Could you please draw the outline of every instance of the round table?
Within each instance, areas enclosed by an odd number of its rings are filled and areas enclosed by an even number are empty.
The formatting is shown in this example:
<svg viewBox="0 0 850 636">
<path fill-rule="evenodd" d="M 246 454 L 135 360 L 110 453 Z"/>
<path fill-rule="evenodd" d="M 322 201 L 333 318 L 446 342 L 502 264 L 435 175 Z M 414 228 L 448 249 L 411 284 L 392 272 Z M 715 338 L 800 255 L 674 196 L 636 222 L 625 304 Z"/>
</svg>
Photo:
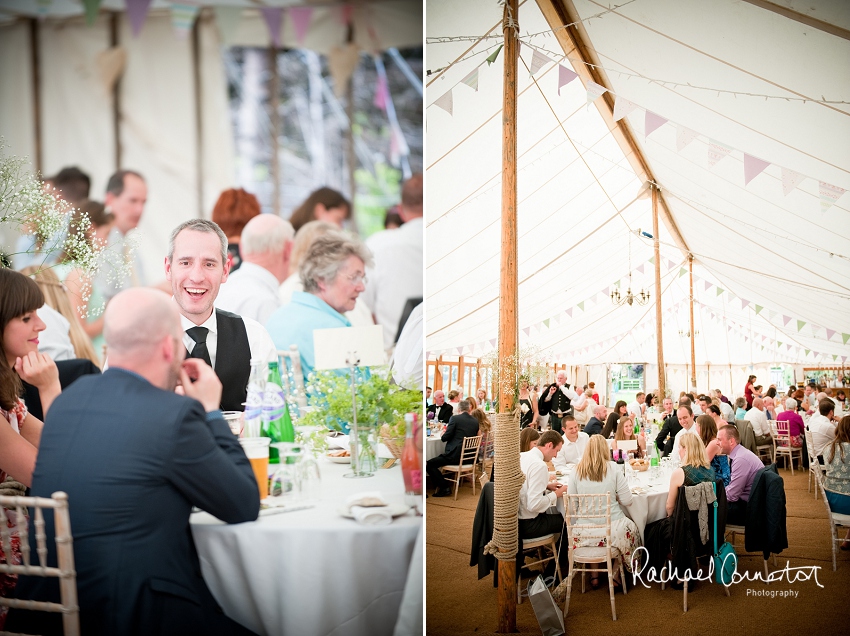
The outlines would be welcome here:
<svg viewBox="0 0 850 636">
<path fill-rule="evenodd" d="M 438 456 L 444 452 L 446 447 L 446 442 L 441 441 L 440 436 L 437 435 L 426 437 L 426 442 L 425 455 L 426 461 Z"/>
<path fill-rule="evenodd" d="M 321 482 L 317 505 L 312 508 L 264 516 L 253 522 L 226 525 L 205 512 L 192 514 L 191 526 L 205 581 L 227 615 L 258 634 L 300 636 L 338 634 L 355 635 L 392 634 L 400 613 L 406 615 L 401 598 L 416 600 L 416 592 L 404 594 L 414 548 L 423 520 L 412 510 L 385 526 L 365 526 L 343 516 L 338 512 L 350 495 L 366 491 L 379 491 L 389 504 L 404 504 L 404 487 L 400 466 L 379 470 L 370 478 L 351 479 L 341 476 L 351 468 L 320 457 Z M 421 604 L 421 586 L 417 596 Z"/>
</svg>

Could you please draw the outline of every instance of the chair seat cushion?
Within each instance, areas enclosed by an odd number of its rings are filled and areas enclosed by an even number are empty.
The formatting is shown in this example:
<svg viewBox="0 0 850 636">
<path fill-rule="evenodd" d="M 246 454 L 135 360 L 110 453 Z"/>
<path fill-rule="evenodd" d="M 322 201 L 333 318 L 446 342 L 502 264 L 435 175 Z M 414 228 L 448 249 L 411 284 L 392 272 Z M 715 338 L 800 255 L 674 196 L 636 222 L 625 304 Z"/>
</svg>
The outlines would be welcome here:
<svg viewBox="0 0 850 636">
<path fill-rule="evenodd" d="M 602 547 L 579 547 L 572 550 L 573 559 L 577 561 L 588 562 L 603 562 L 606 560 L 607 552 L 606 548 Z M 620 552 L 617 548 L 611 547 L 611 555 L 612 559 L 620 556 Z"/>
<path fill-rule="evenodd" d="M 530 547 L 530 544 L 544 544 L 553 540 L 558 535 L 554 534 L 550 534 L 535 538 L 527 539 L 522 539 L 523 549 Z"/>
</svg>

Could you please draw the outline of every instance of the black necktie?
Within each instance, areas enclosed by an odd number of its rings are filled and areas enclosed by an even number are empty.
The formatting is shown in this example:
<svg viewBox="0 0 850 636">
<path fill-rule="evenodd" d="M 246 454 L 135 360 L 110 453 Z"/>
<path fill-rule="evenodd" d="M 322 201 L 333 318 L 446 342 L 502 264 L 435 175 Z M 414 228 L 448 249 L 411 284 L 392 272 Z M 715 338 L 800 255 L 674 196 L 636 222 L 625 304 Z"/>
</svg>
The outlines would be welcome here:
<svg viewBox="0 0 850 636">
<path fill-rule="evenodd" d="M 185 331 L 192 339 L 195 343 L 191 353 L 189 353 L 188 357 L 204 360 L 208 365 L 212 366 L 206 341 L 209 330 L 207 328 L 196 326 Z"/>
</svg>

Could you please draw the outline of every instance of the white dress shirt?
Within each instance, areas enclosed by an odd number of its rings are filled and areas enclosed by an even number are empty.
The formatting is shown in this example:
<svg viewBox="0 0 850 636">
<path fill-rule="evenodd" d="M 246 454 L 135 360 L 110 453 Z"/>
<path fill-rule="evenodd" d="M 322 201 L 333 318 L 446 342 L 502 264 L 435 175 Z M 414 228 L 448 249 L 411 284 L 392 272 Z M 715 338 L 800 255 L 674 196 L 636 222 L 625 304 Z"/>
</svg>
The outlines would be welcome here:
<svg viewBox="0 0 850 636">
<path fill-rule="evenodd" d="M 273 341 L 264 327 L 254 320 L 246 317 L 242 317 L 246 329 L 252 361 L 257 360 L 266 365 L 270 362 L 278 360 L 277 351 Z M 196 326 L 206 327 L 209 331 L 206 341 L 212 367 L 215 368 L 217 347 L 217 320 L 215 310 L 208 320 L 197 326 L 181 314 L 181 324 L 184 331 L 182 342 L 190 354 L 195 346 L 194 340 L 185 331 Z"/>
<path fill-rule="evenodd" d="M 546 489 L 549 482 L 548 468 L 541 451 L 536 447 L 520 454 L 520 468 L 525 476 L 525 480 L 521 487 L 519 495 L 519 511 L 518 518 L 523 519 L 531 519 L 546 511 L 557 503 L 557 496 L 553 491 Z"/>
<path fill-rule="evenodd" d="M 424 303 L 420 303 L 411 313 L 399 338 L 395 348 L 390 366 L 393 378 L 398 385 L 411 390 L 424 391 L 424 352 L 424 319 L 423 315 Z"/>
<path fill-rule="evenodd" d="M 744 419 L 751 422 L 755 436 L 763 436 L 771 434 L 771 428 L 765 412 L 753 407 L 746 414 Z"/>
<path fill-rule="evenodd" d="M 243 261 L 239 269 L 228 277 L 228 281 L 221 286 L 214 304 L 217 308 L 256 320 L 260 325 L 265 325 L 269 317 L 280 305 L 278 293 L 279 283 L 276 277 L 268 270 L 256 264 Z"/>
<path fill-rule="evenodd" d="M 368 306 L 363 299 L 363 293 L 356 300 L 355 308 L 351 311 L 343 313 L 353 327 L 364 326 L 371 326 L 375 324 L 372 317 L 372 313 Z M 278 296 L 280 300 L 280 306 L 288 305 L 291 300 L 293 293 L 297 291 L 304 292 L 303 284 L 297 272 L 288 277 L 279 287 L 278 292 Z"/>
<path fill-rule="evenodd" d="M 393 347 L 403 309 L 408 298 L 423 298 L 423 219 L 419 217 L 407 221 L 399 228 L 378 232 L 365 242 L 374 255 L 374 267 L 367 269 L 367 283 L 363 297 L 375 316 L 377 323 L 383 325 L 385 350 Z"/>
<path fill-rule="evenodd" d="M 724 420 L 729 423 L 734 423 L 735 420 L 733 407 L 727 403 L 721 401 L 720 406 L 721 415 Z"/>
<path fill-rule="evenodd" d="M 557 468 L 564 468 L 568 464 L 577 464 L 580 460 L 589 441 L 589 436 L 583 432 L 579 432 L 577 440 L 573 442 L 568 439 L 564 435 L 564 442 L 561 449 L 552 461 L 553 465 Z"/>
<path fill-rule="evenodd" d="M 636 400 L 629 404 L 628 403 L 627 409 L 628 413 L 633 414 L 639 419 L 643 418 L 642 417 L 642 411 L 641 404 Z"/>
<path fill-rule="evenodd" d="M 678 453 L 679 441 L 682 436 L 686 434 L 698 434 L 697 427 L 694 422 L 690 429 L 686 429 L 683 427 L 676 435 L 674 439 L 673 450 L 671 453 Z"/>
<path fill-rule="evenodd" d="M 814 452 L 816 456 L 822 456 L 827 446 L 835 439 L 836 431 L 836 425 L 825 416 L 815 412 L 810 418 L 807 426 L 812 435 L 812 440 L 814 448 Z"/>
<path fill-rule="evenodd" d="M 46 354 L 56 361 L 68 360 L 78 358 L 69 336 L 70 323 L 65 317 L 51 307 L 45 304 L 36 311 L 38 315 L 46 325 L 46 329 L 38 335 L 39 342 L 38 347 L 39 352 Z"/>
</svg>

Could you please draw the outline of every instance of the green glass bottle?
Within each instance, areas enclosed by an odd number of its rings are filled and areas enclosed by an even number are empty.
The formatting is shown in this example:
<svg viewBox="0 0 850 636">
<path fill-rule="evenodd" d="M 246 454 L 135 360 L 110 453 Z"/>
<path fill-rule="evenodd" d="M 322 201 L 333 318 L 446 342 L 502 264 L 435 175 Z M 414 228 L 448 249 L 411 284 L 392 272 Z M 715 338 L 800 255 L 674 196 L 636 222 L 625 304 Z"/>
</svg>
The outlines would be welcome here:
<svg viewBox="0 0 850 636">
<path fill-rule="evenodd" d="M 262 414 L 262 436 L 270 438 L 272 444 L 285 441 L 294 441 L 294 439 L 283 439 L 283 423 L 285 418 L 289 420 L 285 398 L 282 387 L 282 382 L 278 361 L 270 363 L 263 399 Z M 277 448 L 271 447 L 269 455 L 269 463 L 279 463 L 279 453 Z M 291 420 L 288 427 L 292 429 Z"/>
</svg>

